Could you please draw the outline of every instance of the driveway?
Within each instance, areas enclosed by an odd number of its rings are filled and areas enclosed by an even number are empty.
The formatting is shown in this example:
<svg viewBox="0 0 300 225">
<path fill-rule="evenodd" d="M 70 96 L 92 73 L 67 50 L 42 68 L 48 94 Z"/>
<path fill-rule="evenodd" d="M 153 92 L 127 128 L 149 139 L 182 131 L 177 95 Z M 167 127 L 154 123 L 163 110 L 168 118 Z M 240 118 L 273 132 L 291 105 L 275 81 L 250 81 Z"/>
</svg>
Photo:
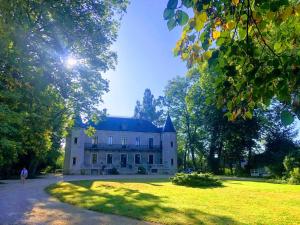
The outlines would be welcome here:
<svg viewBox="0 0 300 225">
<path fill-rule="evenodd" d="M 133 176 L 120 175 L 114 176 L 58 176 L 50 175 L 42 178 L 27 180 L 25 184 L 21 184 L 19 180 L 8 180 L 0 181 L 6 184 L 0 184 L 0 225 L 24 224 L 33 225 L 39 224 L 44 225 L 50 224 L 53 225 L 64 225 L 68 224 L 77 225 L 81 224 L 88 225 L 94 225 L 98 224 L 109 225 L 139 225 L 154 224 L 120 216 L 100 213 L 87 210 L 64 203 L 60 202 L 56 199 L 48 195 L 44 190 L 45 187 L 49 185 L 60 181 L 83 180 L 90 180 L 101 179 L 105 180 L 114 179 L 120 179 L 133 178 Z M 137 176 L 148 178 L 154 177 L 157 178 L 167 176 L 148 176 Z"/>
</svg>

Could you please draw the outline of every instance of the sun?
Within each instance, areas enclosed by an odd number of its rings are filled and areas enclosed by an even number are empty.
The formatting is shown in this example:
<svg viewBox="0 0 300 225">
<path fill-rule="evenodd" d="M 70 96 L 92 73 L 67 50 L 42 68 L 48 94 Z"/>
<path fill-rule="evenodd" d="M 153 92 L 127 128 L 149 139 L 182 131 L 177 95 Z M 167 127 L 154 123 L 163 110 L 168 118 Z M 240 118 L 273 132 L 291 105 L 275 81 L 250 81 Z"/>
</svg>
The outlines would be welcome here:
<svg viewBox="0 0 300 225">
<path fill-rule="evenodd" d="M 73 68 L 77 63 L 77 59 L 74 57 L 70 55 L 70 56 L 67 57 L 65 61 L 65 64 L 67 68 Z"/>
</svg>

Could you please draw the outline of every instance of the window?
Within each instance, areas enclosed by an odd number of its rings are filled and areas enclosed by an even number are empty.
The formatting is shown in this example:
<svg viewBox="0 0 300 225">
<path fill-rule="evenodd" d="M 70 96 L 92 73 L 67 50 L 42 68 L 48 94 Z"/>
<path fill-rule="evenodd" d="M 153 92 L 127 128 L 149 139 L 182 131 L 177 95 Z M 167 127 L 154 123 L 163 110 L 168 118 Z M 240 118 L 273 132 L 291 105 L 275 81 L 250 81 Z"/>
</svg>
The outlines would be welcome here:
<svg viewBox="0 0 300 225">
<path fill-rule="evenodd" d="M 125 154 L 121 154 L 121 167 L 123 167 L 123 168 L 127 166 L 127 155 Z"/>
<path fill-rule="evenodd" d="M 78 142 L 78 138 L 76 136 L 74 139 L 74 144 L 77 144 Z"/>
<path fill-rule="evenodd" d="M 136 146 L 140 146 L 140 137 L 136 137 Z"/>
<path fill-rule="evenodd" d="M 149 148 L 152 149 L 153 149 L 153 138 L 149 138 Z"/>
<path fill-rule="evenodd" d="M 73 167 L 75 164 L 76 166 L 76 157 L 73 157 L 72 162 Z"/>
<path fill-rule="evenodd" d="M 173 166 L 174 165 L 174 161 L 172 157 L 171 159 L 171 165 Z"/>
<path fill-rule="evenodd" d="M 135 164 L 140 164 L 141 162 L 141 155 L 139 154 L 135 154 Z"/>
<path fill-rule="evenodd" d="M 121 140 L 121 144 L 122 146 L 126 146 L 127 144 L 127 138 L 126 137 L 122 137 Z"/>
<path fill-rule="evenodd" d="M 93 145 L 98 144 L 98 136 L 94 136 L 92 139 L 92 143 Z"/>
<path fill-rule="evenodd" d="M 108 144 L 111 145 L 113 144 L 113 138 L 114 137 L 110 136 L 108 138 Z"/>
<path fill-rule="evenodd" d="M 170 145 L 171 143 L 171 148 L 173 148 L 173 141 L 171 141 L 171 142 Z"/>
<path fill-rule="evenodd" d="M 94 153 L 92 155 L 92 164 L 97 164 L 97 155 L 98 154 Z"/>
<path fill-rule="evenodd" d="M 106 158 L 107 164 L 112 164 L 112 154 L 107 154 L 107 160 Z"/>
<path fill-rule="evenodd" d="M 148 162 L 149 164 L 153 164 L 154 162 L 154 157 L 151 153 L 151 155 L 149 155 Z"/>
</svg>

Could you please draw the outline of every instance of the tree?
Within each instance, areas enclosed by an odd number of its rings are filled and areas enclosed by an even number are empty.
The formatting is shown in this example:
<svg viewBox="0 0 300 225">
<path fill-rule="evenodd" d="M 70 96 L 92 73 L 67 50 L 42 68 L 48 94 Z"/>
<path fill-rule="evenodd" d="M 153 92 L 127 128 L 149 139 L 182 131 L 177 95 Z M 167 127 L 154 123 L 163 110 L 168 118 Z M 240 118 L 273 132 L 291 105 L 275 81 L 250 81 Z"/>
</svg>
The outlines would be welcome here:
<svg viewBox="0 0 300 225">
<path fill-rule="evenodd" d="M 200 129 L 199 118 L 195 116 L 192 111 L 189 110 L 187 99 L 190 89 L 193 83 L 193 79 L 186 77 L 180 77 L 178 76 L 171 80 L 170 80 L 165 88 L 164 93 L 165 103 L 168 108 L 168 110 L 174 121 L 173 121 L 177 131 L 179 142 L 185 143 L 181 146 L 184 148 L 183 153 L 183 165 L 185 169 L 187 166 L 187 159 L 189 155 L 191 155 L 193 168 L 195 169 L 199 168 L 196 162 L 196 151 L 198 150 L 201 156 L 202 152 L 199 150 L 203 150 L 203 144 L 201 140 L 203 133 Z"/>
<path fill-rule="evenodd" d="M 299 116 L 299 92 L 300 84 L 299 79 L 300 66 L 299 46 L 300 36 L 300 5 L 298 0 L 272 0 L 268 1 L 258 0 L 207 1 L 193 0 L 169 0 L 163 16 L 168 21 L 167 25 L 170 30 L 177 25 L 183 26 L 182 34 L 174 50 L 175 55 L 181 56 L 182 60 L 186 61 L 189 68 L 196 68 L 202 72 L 200 79 L 204 82 L 212 82 L 216 92 L 209 93 L 210 101 L 215 102 L 218 107 L 224 109 L 224 113 L 231 121 L 240 116 L 244 118 L 252 118 L 254 108 L 269 106 L 273 97 L 277 97 L 285 105 L 290 106 L 291 110 L 282 110 L 282 119 L 288 124 L 293 121 L 292 111 Z M 189 8 L 193 8 L 191 19 L 185 11 Z"/>
<path fill-rule="evenodd" d="M 98 112 L 97 105 L 101 100 L 102 94 L 108 90 L 108 82 L 101 77 L 101 73 L 113 67 L 116 61 L 116 54 L 110 50 L 111 44 L 116 40 L 119 21 L 126 9 L 127 1 L 123 0 L 109 1 L 105 0 L 89 1 L 82 0 L 72 1 L 42 1 L 38 0 L 28 1 L 23 0 L 19 1 L 0 1 L 0 87 L 0 119 L 2 125 L 0 131 L 1 136 L 0 143 L 0 175 L 13 173 L 13 169 L 25 165 L 29 167 L 30 174 L 34 173 L 49 155 L 53 155 L 53 161 L 58 154 L 51 154 L 60 148 L 60 143 L 70 119 L 76 111 L 87 117 Z M 71 68 L 67 62 L 70 60 L 75 64 Z"/>
<path fill-rule="evenodd" d="M 161 98 L 155 99 L 151 92 L 151 90 L 147 88 L 148 89 L 145 89 L 142 103 L 141 105 L 140 101 L 137 101 L 136 104 L 134 111 L 134 116 L 135 118 L 144 119 L 149 121 L 152 122 L 157 125 L 161 125 L 162 123 L 161 116 L 164 110 L 158 109 L 161 104 L 162 99 Z"/>
</svg>

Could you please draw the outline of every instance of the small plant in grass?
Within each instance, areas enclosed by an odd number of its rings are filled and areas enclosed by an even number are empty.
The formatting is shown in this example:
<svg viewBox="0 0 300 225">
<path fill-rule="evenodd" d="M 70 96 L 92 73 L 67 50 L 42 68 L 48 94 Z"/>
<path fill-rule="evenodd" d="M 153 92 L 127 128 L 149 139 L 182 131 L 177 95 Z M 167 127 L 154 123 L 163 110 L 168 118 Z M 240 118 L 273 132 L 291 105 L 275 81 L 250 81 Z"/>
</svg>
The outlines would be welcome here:
<svg viewBox="0 0 300 225">
<path fill-rule="evenodd" d="M 222 186 L 222 182 L 211 174 L 207 173 L 195 173 L 195 172 L 190 174 L 178 173 L 173 177 L 171 179 L 172 183 L 178 185 L 194 187 L 215 187 Z"/>
</svg>

